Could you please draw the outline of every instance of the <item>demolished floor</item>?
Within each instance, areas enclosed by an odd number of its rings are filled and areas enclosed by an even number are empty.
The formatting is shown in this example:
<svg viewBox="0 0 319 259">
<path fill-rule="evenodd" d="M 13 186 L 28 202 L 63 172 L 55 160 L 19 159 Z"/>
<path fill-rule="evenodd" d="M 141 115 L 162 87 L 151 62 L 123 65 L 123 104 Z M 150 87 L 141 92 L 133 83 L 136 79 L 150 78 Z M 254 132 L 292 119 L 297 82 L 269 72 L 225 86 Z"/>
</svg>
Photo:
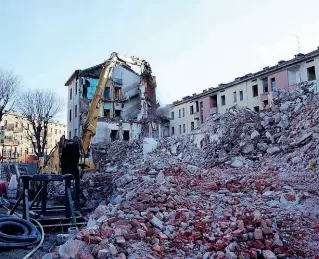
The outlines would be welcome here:
<svg viewBox="0 0 319 259">
<path fill-rule="evenodd" d="M 272 107 L 259 113 L 243 108 L 234 107 L 226 113 L 211 118 L 192 133 L 160 140 L 155 150 L 147 154 L 143 154 L 143 143 L 138 141 L 120 141 L 93 146 L 93 153 L 98 171 L 85 176 L 82 185 L 90 207 L 96 208 L 92 214 L 88 215 L 88 225 L 53 252 L 42 258 L 126 258 L 130 259 L 145 258 L 248 258 L 319 258 L 319 213 L 318 178 L 319 128 L 319 95 L 309 92 L 306 87 L 293 92 L 279 92 Z M 52 192 L 56 194 L 63 191 L 57 187 Z"/>
</svg>

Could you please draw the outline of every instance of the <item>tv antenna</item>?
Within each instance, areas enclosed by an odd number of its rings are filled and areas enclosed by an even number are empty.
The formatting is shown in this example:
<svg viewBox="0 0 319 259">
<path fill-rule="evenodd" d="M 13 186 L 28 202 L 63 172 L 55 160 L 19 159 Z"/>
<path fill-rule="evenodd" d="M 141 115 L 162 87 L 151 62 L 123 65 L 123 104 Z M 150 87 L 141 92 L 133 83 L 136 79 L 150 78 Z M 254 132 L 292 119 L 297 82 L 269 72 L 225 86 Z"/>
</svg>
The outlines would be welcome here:
<svg viewBox="0 0 319 259">
<path fill-rule="evenodd" d="M 299 36 L 296 36 L 297 44 L 298 50 L 297 48 L 298 53 L 301 53 L 300 48 L 300 41 Z"/>
</svg>

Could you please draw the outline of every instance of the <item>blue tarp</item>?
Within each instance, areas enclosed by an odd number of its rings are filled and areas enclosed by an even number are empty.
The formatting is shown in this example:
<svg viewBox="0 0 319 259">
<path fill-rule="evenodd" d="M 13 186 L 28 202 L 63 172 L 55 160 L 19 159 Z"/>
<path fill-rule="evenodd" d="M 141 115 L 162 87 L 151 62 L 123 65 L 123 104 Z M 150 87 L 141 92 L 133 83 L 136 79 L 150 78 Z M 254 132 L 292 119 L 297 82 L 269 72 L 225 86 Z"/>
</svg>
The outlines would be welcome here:
<svg viewBox="0 0 319 259">
<path fill-rule="evenodd" d="M 104 105 L 104 109 L 111 109 L 111 104 L 109 103 L 105 103 Z"/>
<path fill-rule="evenodd" d="M 95 92 L 97 84 L 98 84 L 99 79 L 90 78 L 88 79 L 90 83 L 90 87 L 88 87 L 87 92 L 87 98 L 91 100 Z"/>
</svg>

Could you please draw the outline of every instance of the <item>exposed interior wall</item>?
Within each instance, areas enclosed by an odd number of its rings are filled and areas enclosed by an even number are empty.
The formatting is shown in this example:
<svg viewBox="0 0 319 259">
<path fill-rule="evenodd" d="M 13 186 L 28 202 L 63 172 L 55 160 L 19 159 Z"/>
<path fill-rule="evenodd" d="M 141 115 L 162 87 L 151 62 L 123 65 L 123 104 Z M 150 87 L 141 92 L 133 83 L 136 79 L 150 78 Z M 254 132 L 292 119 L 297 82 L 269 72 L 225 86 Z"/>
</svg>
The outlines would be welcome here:
<svg viewBox="0 0 319 259">
<path fill-rule="evenodd" d="M 104 142 L 108 142 L 113 140 L 111 136 L 112 132 L 118 131 L 116 133 L 117 139 L 121 139 L 124 140 L 124 134 L 126 137 L 127 133 L 129 137 L 129 140 L 136 139 L 140 139 L 141 129 L 141 125 L 137 123 L 122 123 L 122 125 L 119 124 L 121 123 L 111 123 L 103 121 L 98 121 L 97 126 L 96 134 L 92 139 L 92 144 L 95 144 Z"/>
</svg>

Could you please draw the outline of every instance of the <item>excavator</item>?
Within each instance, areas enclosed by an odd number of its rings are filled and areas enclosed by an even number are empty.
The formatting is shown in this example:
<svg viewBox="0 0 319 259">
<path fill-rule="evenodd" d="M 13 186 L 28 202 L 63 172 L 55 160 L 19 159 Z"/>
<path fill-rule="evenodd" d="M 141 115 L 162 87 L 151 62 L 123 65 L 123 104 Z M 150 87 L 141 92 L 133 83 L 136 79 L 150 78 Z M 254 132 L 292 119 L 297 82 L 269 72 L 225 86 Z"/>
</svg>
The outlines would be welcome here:
<svg viewBox="0 0 319 259">
<path fill-rule="evenodd" d="M 88 116 L 87 117 L 86 122 L 83 126 L 81 138 L 75 137 L 72 139 L 67 139 L 63 135 L 46 159 L 40 157 L 37 173 L 40 174 L 72 174 L 74 178 L 76 190 L 79 190 L 79 186 L 80 180 L 84 172 L 89 171 L 93 171 L 95 168 L 90 150 L 91 139 L 95 135 L 100 107 L 102 104 L 102 99 L 105 87 L 109 80 L 112 80 L 112 73 L 115 66 L 126 64 L 133 65 L 141 67 L 141 76 L 147 80 L 151 80 L 152 76 L 152 71 L 149 63 L 134 56 L 128 57 L 122 56 L 115 52 L 113 52 L 108 60 L 106 60 L 102 67 L 102 69 L 96 89 L 89 106 Z M 76 195 L 78 200 L 79 195 Z"/>
</svg>

